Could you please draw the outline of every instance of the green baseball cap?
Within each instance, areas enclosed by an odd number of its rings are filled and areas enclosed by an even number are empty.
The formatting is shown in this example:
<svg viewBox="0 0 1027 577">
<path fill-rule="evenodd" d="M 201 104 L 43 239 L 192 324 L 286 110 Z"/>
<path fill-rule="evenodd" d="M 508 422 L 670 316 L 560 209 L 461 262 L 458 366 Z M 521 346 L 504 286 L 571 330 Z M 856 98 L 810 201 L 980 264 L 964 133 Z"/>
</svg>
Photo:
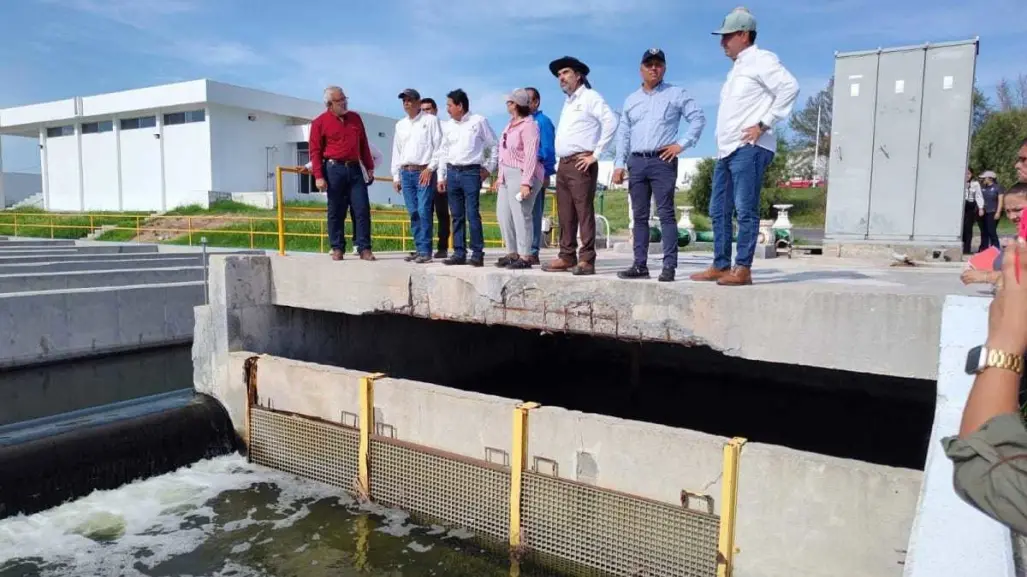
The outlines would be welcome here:
<svg viewBox="0 0 1027 577">
<path fill-rule="evenodd" d="M 714 35 L 719 35 L 730 34 L 742 31 L 756 31 L 756 20 L 746 7 L 738 7 L 726 16 L 720 29 L 711 33 Z"/>
</svg>

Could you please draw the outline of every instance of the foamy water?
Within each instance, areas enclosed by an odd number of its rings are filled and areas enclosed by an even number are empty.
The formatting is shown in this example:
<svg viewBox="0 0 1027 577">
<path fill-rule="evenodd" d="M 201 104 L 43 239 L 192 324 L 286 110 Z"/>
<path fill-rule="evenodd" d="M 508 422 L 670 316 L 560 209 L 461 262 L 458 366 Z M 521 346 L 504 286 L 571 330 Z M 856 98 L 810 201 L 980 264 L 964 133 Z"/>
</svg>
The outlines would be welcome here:
<svg viewBox="0 0 1027 577">
<path fill-rule="evenodd" d="M 97 491 L 87 497 L 35 515 L 0 520 L 0 577 L 103 576 L 282 577 L 356 574 L 390 576 L 425 575 L 467 576 L 510 575 L 509 566 L 470 542 L 470 532 L 414 525 L 405 513 L 371 505 L 359 505 L 340 490 L 247 463 L 243 456 L 233 455 L 200 462 L 170 474 L 127 485 L 112 491 Z"/>
</svg>

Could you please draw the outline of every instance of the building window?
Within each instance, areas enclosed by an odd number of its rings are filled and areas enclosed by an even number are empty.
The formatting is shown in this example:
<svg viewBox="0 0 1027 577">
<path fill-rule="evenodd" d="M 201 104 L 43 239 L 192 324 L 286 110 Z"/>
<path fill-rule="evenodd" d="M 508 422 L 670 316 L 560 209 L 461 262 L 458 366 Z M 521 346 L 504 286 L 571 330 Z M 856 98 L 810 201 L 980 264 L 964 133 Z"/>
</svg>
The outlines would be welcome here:
<svg viewBox="0 0 1027 577">
<path fill-rule="evenodd" d="M 88 134 L 110 132 L 113 130 L 113 121 L 100 121 L 102 122 L 84 123 L 82 125 L 82 134 Z"/>
<path fill-rule="evenodd" d="M 148 116 L 146 117 L 142 117 L 123 119 L 120 122 L 120 128 L 123 130 L 131 130 L 145 128 L 152 128 L 156 126 L 156 116 Z"/>
<path fill-rule="evenodd" d="M 297 145 L 297 150 L 300 151 L 305 151 L 309 150 L 309 143 L 307 142 L 298 142 Z"/>
<path fill-rule="evenodd" d="M 201 109 L 202 110 L 197 110 L 166 114 L 164 116 L 164 125 L 174 125 L 198 122 L 204 122 L 205 118 L 205 111 Z"/>
<path fill-rule="evenodd" d="M 74 135 L 74 125 L 65 125 L 67 126 L 52 127 L 48 128 L 46 133 L 48 138 L 54 138 L 58 137 Z"/>
</svg>

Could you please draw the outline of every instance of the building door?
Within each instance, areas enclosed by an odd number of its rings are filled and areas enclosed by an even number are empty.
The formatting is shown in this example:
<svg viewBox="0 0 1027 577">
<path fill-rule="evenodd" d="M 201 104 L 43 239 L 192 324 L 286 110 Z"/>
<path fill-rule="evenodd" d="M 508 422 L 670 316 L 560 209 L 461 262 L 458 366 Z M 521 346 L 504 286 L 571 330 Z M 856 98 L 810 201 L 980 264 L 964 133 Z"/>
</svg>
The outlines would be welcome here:
<svg viewBox="0 0 1027 577">
<path fill-rule="evenodd" d="M 309 146 L 307 142 L 299 142 L 297 145 L 297 166 L 304 166 L 309 160 Z M 312 175 L 300 175 L 298 186 L 298 192 L 301 194 L 309 194 L 313 187 L 313 179 Z"/>
</svg>

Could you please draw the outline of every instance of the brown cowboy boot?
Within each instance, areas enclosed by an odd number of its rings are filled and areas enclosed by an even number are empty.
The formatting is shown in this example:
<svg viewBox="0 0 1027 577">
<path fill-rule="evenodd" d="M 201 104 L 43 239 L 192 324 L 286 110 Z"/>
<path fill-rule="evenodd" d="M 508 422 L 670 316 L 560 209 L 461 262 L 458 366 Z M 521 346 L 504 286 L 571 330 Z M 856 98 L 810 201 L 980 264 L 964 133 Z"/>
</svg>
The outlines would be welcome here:
<svg viewBox="0 0 1027 577">
<path fill-rule="evenodd" d="M 752 285 L 751 271 L 750 267 L 740 266 L 735 266 L 729 273 L 722 276 L 717 280 L 717 284 L 723 286 L 737 286 Z"/>
<path fill-rule="evenodd" d="M 542 270 L 546 272 L 564 272 L 569 271 L 575 267 L 577 263 L 561 257 L 559 257 L 542 266 Z"/>
<path fill-rule="evenodd" d="M 702 271 L 689 276 L 689 280 L 700 282 L 716 282 L 722 277 L 730 273 L 730 269 L 718 269 L 712 266 Z"/>
<path fill-rule="evenodd" d="M 376 259 L 373 253 L 370 249 L 365 249 L 360 251 L 359 258 L 366 261 L 375 261 Z"/>
</svg>

